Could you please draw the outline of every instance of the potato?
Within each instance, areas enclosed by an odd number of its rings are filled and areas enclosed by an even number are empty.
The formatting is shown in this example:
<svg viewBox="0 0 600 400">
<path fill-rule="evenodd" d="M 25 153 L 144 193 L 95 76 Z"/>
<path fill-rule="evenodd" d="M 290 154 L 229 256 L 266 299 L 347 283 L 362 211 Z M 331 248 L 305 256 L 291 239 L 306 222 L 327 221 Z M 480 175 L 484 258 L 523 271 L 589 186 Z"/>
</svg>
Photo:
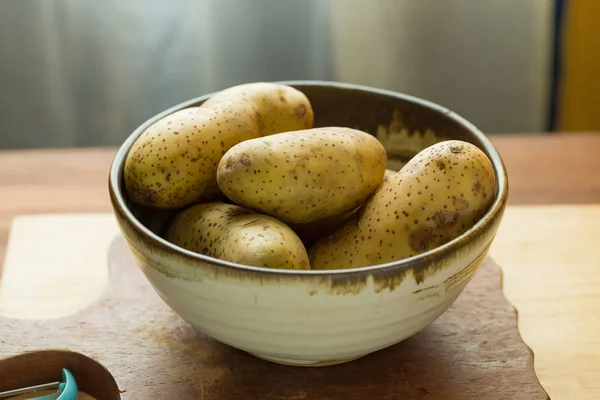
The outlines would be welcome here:
<svg viewBox="0 0 600 400">
<path fill-rule="evenodd" d="M 134 202 L 159 208 L 178 208 L 195 202 L 208 201 L 217 198 L 220 192 L 216 183 L 216 168 L 220 159 L 226 150 L 243 140 L 258 137 L 259 127 L 258 118 L 244 118 L 237 116 L 235 108 L 204 108 L 192 107 L 171 114 L 153 124 L 134 143 L 126 159 L 124 169 L 124 180 L 128 195 Z M 222 119 L 223 123 L 211 123 Z"/>
<path fill-rule="evenodd" d="M 180 208 L 195 203 L 212 201 L 220 198 L 221 194 L 216 181 L 216 172 L 219 161 L 225 152 L 240 142 L 281 131 L 297 130 L 312 127 L 313 119 L 312 109 L 308 100 L 302 93 L 290 87 L 276 84 L 258 83 L 231 88 L 218 93 L 199 107 L 192 107 L 175 112 L 159 120 L 146 129 L 134 143 L 127 156 L 124 168 L 124 181 L 129 197 L 134 201 L 143 205 L 166 209 Z"/>
<path fill-rule="evenodd" d="M 271 215 L 289 224 L 305 224 L 341 215 L 363 204 L 381 185 L 386 167 L 386 152 L 378 140 L 368 133 L 344 127 L 327 127 L 281 133 L 240 143 L 228 150 L 221 160 L 217 172 L 217 182 L 222 192 L 237 204 Z"/>
<path fill-rule="evenodd" d="M 321 238 L 332 233 L 337 229 L 347 220 L 353 216 L 360 207 L 360 206 L 352 210 L 343 214 L 309 223 L 305 224 L 292 224 L 290 226 L 299 236 L 304 244 L 308 248 Z M 397 174 L 397 171 L 386 169 L 384 175 L 383 182 L 387 182 L 392 177 Z"/>
<path fill-rule="evenodd" d="M 417 255 L 444 244 L 460 235 L 470 228 L 487 212 L 495 197 L 496 183 L 493 167 L 486 155 L 474 145 L 459 140 L 448 140 L 428 147 L 417 154 L 394 176 L 389 178 L 359 211 L 357 217 L 349 220 L 331 235 L 322 239 L 309 249 L 310 268 L 319 270 L 351 268 L 376 265 Z"/>
<path fill-rule="evenodd" d="M 271 135 L 277 133 L 312 128 L 314 120 L 313 110 L 306 96 L 301 92 L 289 86 L 270 82 L 256 82 L 232 87 L 217 93 L 204 103 L 204 106 L 213 106 L 217 104 L 229 104 L 232 100 L 252 104 L 259 115 L 265 132 L 260 136 Z"/>
<path fill-rule="evenodd" d="M 304 244 L 306 248 L 308 248 L 321 238 L 330 234 L 340 227 L 343 223 L 354 215 L 360 207 L 358 207 L 350 211 L 342 214 L 308 223 L 304 224 L 291 224 L 290 226 L 298 235 Z"/>
<path fill-rule="evenodd" d="M 217 202 L 211 202 L 191 206 L 178 213 L 166 233 L 165 239 L 188 250 L 223 260 L 253 266 L 269 268 L 305 270 L 310 269 L 306 250 L 299 237 L 286 225 L 282 222 L 269 216 L 255 213 L 239 206 Z"/>
</svg>

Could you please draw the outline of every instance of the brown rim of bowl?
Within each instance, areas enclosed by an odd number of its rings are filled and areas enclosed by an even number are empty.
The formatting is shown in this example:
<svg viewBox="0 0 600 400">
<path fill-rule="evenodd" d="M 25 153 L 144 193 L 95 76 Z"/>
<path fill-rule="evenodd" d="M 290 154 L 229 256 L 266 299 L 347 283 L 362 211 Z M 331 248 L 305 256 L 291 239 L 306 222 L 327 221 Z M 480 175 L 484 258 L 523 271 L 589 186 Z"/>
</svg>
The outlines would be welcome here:
<svg viewBox="0 0 600 400">
<path fill-rule="evenodd" d="M 295 80 L 293 81 L 274 81 L 300 89 L 307 86 L 320 86 L 345 90 L 364 91 L 383 96 L 391 97 L 414 103 L 446 116 L 472 133 L 481 143 L 484 151 L 488 154 L 493 166 L 497 183 L 496 195 L 493 203 L 484 216 L 472 227 L 461 235 L 443 245 L 417 255 L 397 261 L 351 269 L 325 270 L 296 270 L 274 269 L 245 265 L 214 258 L 190 251 L 175 245 L 155 234 L 138 220 L 127 207 L 122 196 L 120 183 L 122 177 L 124 160 L 131 146 L 146 128 L 158 120 L 176 111 L 202 103 L 215 92 L 206 94 L 183 102 L 155 115 L 136 128 L 123 143 L 117 152 L 111 165 L 109 179 L 109 189 L 111 201 L 117 212 L 127 219 L 130 226 L 139 235 L 152 245 L 174 252 L 192 261 L 200 261 L 226 268 L 272 276 L 318 276 L 322 277 L 343 275 L 346 277 L 384 270 L 388 272 L 400 272 L 413 268 L 419 268 L 448 256 L 483 234 L 496 219 L 500 217 L 506 204 L 508 195 L 508 182 L 506 169 L 500 155 L 486 136 L 480 130 L 467 120 L 450 110 L 432 102 L 412 96 L 388 90 L 366 86 L 332 81 Z"/>
</svg>

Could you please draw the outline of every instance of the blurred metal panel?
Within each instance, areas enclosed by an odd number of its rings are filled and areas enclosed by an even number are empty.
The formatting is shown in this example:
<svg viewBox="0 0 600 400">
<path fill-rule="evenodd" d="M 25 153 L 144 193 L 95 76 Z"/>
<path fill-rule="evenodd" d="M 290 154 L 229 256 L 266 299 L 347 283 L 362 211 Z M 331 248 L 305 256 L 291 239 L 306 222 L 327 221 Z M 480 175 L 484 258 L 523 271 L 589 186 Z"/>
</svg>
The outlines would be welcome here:
<svg viewBox="0 0 600 400">
<path fill-rule="evenodd" d="M 547 96 L 552 0 L 455 0 L 451 1 L 375 0 L 131 0 L 116 1 L 48 0 L 1 0 L 0 9 L 0 148 L 105 145 L 116 145 L 138 125 L 152 115 L 183 100 L 235 84 L 255 80 L 326 79 L 365 84 L 398 90 L 436 101 L 468 117 L 486 131 L 536 131 L 544 128 Z"/>
</svg>

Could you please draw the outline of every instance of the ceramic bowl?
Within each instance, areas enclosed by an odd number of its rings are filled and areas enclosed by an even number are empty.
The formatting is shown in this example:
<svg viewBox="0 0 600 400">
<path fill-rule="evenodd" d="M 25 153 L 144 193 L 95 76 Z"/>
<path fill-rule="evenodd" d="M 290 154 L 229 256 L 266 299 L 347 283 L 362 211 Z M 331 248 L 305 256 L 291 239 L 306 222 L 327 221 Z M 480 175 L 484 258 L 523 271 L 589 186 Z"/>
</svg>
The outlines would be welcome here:
<svg viewBox="0 0 600 400">
<path fill-rule="evenodd" d="M 320 271 L 275 270 L 236 264 L 187 251 L 166 241 L 161 237 L 173 213 L 149 210 L 130 202 L 123 187 L 123 168 L 126 155 L 136 138 L 153 122 L 180 109 L 201 104 L 209 95 L 190 100 L 160 113 L 144 123 L 127 138 L 119 150 L 110 171 L 109 186 L 110 196 L 118 224 L 139 266 L 162 300 L 184 320 L 199 331 L 221 342 L 264 359 L 283 364 L 321 366 L 346 362 L 393 345 L 420 331 L 448 309 L 477 271 L 486 255 L 501 221 L 507 200 L 508 180 L 501 157 L 486 136 L 470 123 L 450 110 L 424 100 L 391 91 L 333 82 L 294 81 L 285 83 L 304 91 L 314 107 L 316 126 L 343 126 L 357 128 L 377 136 L 387 149 L 390 169 L 398 169 L 414 154 L 429 145 L 444 139 L 459 139 L 471 142 L 483 150 L 492 161 L 498 188 L 493 204 L 485 216 L 466 233 L 442 246 L 417 256 L 381 265 L 348 270 Z"/>
</svg>

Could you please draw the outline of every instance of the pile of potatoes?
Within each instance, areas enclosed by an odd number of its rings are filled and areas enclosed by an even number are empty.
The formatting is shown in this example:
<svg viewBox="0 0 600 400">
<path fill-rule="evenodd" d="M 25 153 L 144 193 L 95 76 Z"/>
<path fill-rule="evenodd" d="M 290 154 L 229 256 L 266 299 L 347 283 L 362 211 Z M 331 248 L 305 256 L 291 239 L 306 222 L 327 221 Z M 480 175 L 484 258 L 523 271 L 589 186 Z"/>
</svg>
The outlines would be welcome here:
<svg viewBox="0 0 600 400">
<path fill-rule="evenodd" d="M 442 141 L 419 152 L 398 172 L 387 170 L 387 154 L 381 143 L 373 136 L 359 130 L 338 126 L 314 128 L 314 113 L 308 98 L 300 91 L 282 84 L 258 82 L 235 86 L 217 93 L 200 106 L 187 108 L 168 115 L 147 128 L 132 145 L 124 165 L 124 184 L 130 199 L 147 207 L 176 210 L 176 214 L 165 235 L 165 239 L 188 250 L 224 260 L 259 267 L 304 270 L 321 270 L 353 268 L 380 264 L 413 256 L 444 244 L 468 230 L 487 212 L 494 198 L 496 182 L 491 162 L 479 148 L 466 142 L 455 140 Z"/>
</svg>

